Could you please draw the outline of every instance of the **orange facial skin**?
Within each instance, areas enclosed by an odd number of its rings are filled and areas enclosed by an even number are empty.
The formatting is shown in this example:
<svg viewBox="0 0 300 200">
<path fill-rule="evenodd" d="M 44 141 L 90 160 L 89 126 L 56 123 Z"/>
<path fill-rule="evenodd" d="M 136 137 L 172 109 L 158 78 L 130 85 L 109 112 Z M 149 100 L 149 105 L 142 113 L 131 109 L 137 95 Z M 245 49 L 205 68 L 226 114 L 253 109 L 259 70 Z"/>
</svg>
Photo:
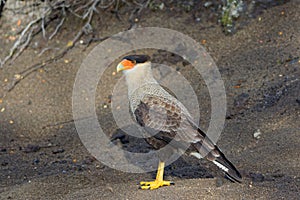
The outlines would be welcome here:
<svg viewBox="0 0 300 200">
<path fill-rule="evenodd" d="M 135 62 L 133 61 L 127 60 L 126 59 L 122 60 L 118 65 L 117 68 L 117 72 L 125 70 L 131 69 L 135 66 Z"/>
</svg>

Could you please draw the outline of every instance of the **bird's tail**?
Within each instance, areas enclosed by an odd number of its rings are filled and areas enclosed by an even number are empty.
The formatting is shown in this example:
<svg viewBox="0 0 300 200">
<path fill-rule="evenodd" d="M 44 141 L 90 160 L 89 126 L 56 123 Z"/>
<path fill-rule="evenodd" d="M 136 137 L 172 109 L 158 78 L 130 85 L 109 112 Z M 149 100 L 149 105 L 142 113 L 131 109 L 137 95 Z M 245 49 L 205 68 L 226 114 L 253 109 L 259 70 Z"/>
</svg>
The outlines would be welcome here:
<svg viewBox="0 0 300 200">
<path fill-rule="evenodd" d="M 224 171 L 227 176 L 230 180 L 234 182 L 238 182 L 241 183 L 242 181 L 242 177 L 238 170 L 236 168 L 225 156 L 217 147 L 218 150 L 220 155 L 219 157 L 216 157 L 216 159 L 212 161 L 215 164 Z"/>
<path fill-rule="evenodd" d="M 198 156 L 203 157 L 204 157 L 215 164 L 216 165 L 225 173 L 228 178 L 229 179 L 234 182 L 242 182 L 242 177 L 238 170 L 236 168 L 225 156 L 218 147 L 211 142 L 212 141 L 207 141 L 206 137 L 205 140 L 200 143 L 200 142 L 195 143 L 192 145 L 196 148 L 200 155 Z"/>
</svg>

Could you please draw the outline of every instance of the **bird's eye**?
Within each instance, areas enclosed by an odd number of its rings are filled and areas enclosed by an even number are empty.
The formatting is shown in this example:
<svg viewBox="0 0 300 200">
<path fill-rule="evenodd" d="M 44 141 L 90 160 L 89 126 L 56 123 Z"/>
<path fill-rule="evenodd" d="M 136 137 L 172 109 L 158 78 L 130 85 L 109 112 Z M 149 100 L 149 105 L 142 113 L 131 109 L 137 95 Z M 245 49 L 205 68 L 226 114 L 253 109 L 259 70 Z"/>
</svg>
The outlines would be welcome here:
<svg viewBox="0 0 300 200">
<path fill-rule="evenodd" d="M 134 64 L 136 64 L 136 60 L 134 60 L 130 61 Z"/>
</svg>

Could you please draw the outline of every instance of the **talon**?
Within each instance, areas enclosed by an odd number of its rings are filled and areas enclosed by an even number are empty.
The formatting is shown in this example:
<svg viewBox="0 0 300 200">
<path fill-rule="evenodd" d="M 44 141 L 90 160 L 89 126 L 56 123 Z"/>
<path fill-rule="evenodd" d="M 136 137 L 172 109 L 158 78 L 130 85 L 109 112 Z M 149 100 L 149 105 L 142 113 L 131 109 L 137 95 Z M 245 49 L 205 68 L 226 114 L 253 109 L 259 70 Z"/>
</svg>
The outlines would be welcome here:
<svg viewBox="0 0 300 200">
<path fill-rule="evenodd" d="M 150 185 L 150 182 L 140 182 L 140 184 L 141 186 Z"/>
<path fill-rule="evenodd" d="M 140 182 L 140 187 L 138 188 L 145 190 L 145 189 L 149 189 L 151 190 L 156 189 L 163 186 L 167 186 L 174 185 L 174 182 L 170 181 L 164 181 L 154 180 L 156 181 L 146 182 Z"/>
<path fill-rule="evenodd" d="M 167 186 L 174 185 L 174 182 L 170 181 L 164 181 L 163 178 L 164 166 L 164 162 L 159 162 L 159 164 L 156 179 L 154 181 L 146 182 L 140 182 L 140 184 L 139 188 L 145 190 L 145 189 L 149 189 L 151 190 L 156 189 L 163 186 Z"/>
</svg>

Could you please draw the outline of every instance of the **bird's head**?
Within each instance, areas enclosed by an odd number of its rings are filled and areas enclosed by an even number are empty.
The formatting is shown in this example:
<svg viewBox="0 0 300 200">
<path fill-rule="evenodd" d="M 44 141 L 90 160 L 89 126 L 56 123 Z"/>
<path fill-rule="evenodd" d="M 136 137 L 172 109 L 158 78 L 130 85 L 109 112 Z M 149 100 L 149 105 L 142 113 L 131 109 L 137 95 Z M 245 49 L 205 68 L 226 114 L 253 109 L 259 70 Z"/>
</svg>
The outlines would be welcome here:
<svg viewBox="0 0 300 200">
<path fill-rule="evenodd" d="M 117 65 L 117 72 L 130 70 L 141 66 L 145 63 L 150 62 L 150 57 L 146 55 L 130 55 L 125 57 L 124 57 L 122 61 Z"/>
</svg>

